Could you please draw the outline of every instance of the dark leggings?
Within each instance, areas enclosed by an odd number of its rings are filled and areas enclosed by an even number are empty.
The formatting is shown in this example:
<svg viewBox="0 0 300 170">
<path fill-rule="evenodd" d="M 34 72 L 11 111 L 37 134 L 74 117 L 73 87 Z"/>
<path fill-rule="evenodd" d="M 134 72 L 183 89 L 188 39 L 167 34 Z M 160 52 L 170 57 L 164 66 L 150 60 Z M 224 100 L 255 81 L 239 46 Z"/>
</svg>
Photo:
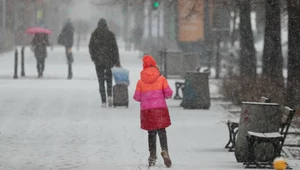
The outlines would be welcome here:
<svg viewBox="0 0 300 170">
<path fill-rule="evenodd" d="M 73 60 L 73 55 L 68 53 L 68 48 L 70 47 L 65 47 L 65 51 L 67 59 L 68 65 L 68 76 L 70 79 L 73 75 L 72 69 L 72 65 L 74 58 Z"/>
<path fill-rule="evenodd" d="M 106 68 L 99 66 L 95 65 L 99 84 L 99 91 L 101 96 L 102 102 L 102 103 L 106 103 L 106 95 L 105 82 L 106 80 L 107 88 L 107 96 L 112 96 L 112 73 L 110 68 Z"/>
<path fill-rule="evenodd" d="M 165 128 L 160 129 L 156 130 L 148 131 L 148 137 L 149 151 L 156 151 L 156 140 L 157 142 L 156 138 L 157 134 L 158 134 L 160 141 L 160 145 L 162 150 L 168 151 L 167 137 Z"/>
<path fill-rule="evenodd" d="M 45 57 L 36 57 L 37 63 L 37 71 L 39 75 L 43 74 L 45 67 Z"/>
</svg>

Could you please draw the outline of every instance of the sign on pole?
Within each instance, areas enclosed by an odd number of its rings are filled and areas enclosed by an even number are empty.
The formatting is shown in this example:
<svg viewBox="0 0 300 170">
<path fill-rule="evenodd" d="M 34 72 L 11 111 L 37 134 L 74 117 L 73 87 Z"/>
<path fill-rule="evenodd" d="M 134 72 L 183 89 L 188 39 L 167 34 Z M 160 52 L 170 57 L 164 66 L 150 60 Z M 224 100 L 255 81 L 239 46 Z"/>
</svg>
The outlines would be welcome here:
<svg viewBox="0 0 300 170">
<path fill-rule="evenodd" d="M 178 0 L 179 26 L 179 30 L 178 35 L 180 43 L 181 42 L 196 42 L 200 40 L 204 40 L 204 1 L 202 0 L 196 0 L 198 1 L 192 0 Z"/>
</svg>

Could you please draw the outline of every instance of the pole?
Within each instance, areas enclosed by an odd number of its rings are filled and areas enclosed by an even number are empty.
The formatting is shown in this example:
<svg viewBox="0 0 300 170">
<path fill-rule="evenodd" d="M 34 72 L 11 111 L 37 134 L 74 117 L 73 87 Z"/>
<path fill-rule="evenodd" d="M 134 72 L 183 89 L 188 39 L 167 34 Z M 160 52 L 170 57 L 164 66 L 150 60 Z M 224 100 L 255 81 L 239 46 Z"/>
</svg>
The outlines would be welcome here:
<svg viewBox="0 0 300 170">
<path fill-rule="evenodd" d="M 25 59 L 24 52 L 25 48 L 26 47 L 22 46 L 21 51 L 21 76 L 24 77 L 25 75 Z"/>
<path fill-rule="evenodd" d="M 160 65 L 161 69 L 160 71 L 164 74 L 164 57 L 163 50 L 159 50 L 158 53 L 160 61 Z"/>
<path fill-rule="evenodd" d="M 2 0 L 2 29 L 4 30 L 6 27 L 6 0 Z"/>
<path fill-rule="evenodd" d="M 15 49 L 15 53 L 14 66 L 14 74 L 13 78 L 16 79 L 18 78 L 17 71 L 18 73 L 18 51 L 19 50 Z"/>
<path fill-rule="evenodd" d="M 123 2 L 123 6 L 124 20 L 123 35 L 125 43 L 125 49 L 126 51 L 129 50 L 129 40 L 128 42 L 129 37 L 128 33 L 129 21 L 128 6 L 128 0 L 126 0 Z"/>
<path fill-rule="evenodd" d="M 152 38 L 152 10 L 150 4 L 149 6 L 148 21 L 149 36 L 149 38 Z"/>
<path fill-rule="evenodd" d="M 18 45 L 17 36 L 17 31 L 18 17 L 18 9 L 19 11 L 18 4 L 20 2 L 16 2 L 19 0 L 14 0 L 14 20 L 13 24 L 14 22 L 13 28 L 14 40 L 14 44 L 17 45 Z"/>
<path fill-rule="evenodd" d="M 160 39 L 160 11 L 161 7 L 159 7 L 157 17 L 158 15 L 157 20 L 157 45 L 159 48 L 160 41 L 159 37 Z"/>
<path fill-rule="evenodd" d="M 18 4 L 17 0 L 14 0 L 14 31 L 16 31 L 17 27 L 18 13 Z"/>
<path fill-rule="evenodd" d="M 221 41 L 220 37 L 218 37 L 217 41 L 217 45 L 216 60 L 216 79 L 219 79 L 220 77 L 220 45 Z"/>
<path fill-rule="evenodd" d="M 210 12 L 211 12 L 210 8 L 209 0 L 205 0 L 204 3 L 205 7 L 204 12 L 204 32 L 205 36 L 204 37 L 205 44 L 205 48 L 206 62 L 208 63 L 209 73 L 210 71 L 211 66 L 211 62 L 213 51 L 213 47 L 212 43 L 213 35 L 211 29 Z"/>
<path fill-rule="evenodd" d="M 167 80 L 168 74 L 167 70 L 168 72 L 167 67 L 167 48 L 164 48 L 163 52 L 164 62 L 164 69 L 165 75 L 164 75 Z"/>
</svg>

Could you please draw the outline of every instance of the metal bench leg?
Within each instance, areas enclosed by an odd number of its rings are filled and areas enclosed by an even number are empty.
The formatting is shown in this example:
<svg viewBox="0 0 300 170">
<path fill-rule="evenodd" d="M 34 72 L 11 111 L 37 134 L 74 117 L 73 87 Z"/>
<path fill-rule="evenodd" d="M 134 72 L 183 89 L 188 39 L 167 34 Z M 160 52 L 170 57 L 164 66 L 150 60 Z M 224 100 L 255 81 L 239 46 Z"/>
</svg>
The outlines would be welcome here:
<svg viewBox="0 0 300 170">
<path fill-rule="evenodd" d="M 231 130 L 230 123 L 227 123 L 228 128 L 229 132 L 229 140 L 225 147 L 227 149 L 232 147 L 228 146 L 232 143 L 232 137 Z"/>
<path fill-rule="evenodd" d="M 181 99 L 184 97 L 180 97 L 179 94 L 179 92 L 180 88 L 183 92 L 184 84 L 185 83 L 175 82 L 176 89 L 176 93 L 175 94 L 174 99 Z"/>
<path fill-rule="evenodd" d="M 179 90 L 181 86 L 182 85 L 179 85 L 175 84 L 176 88 L 176 92 L 174 98 L 175 99 L 182 99 L 179 95 Z"/>
<path fill-rule="evenodd" d="M 175 99 L 182 99 L 179 95 L 178 91 L 180 90 L 177 88 L 176 87 L 176 92 L 174 98 Z"/>
<path fill-rule="evenodd" d="M 274 159 L 277 157 L 280 157 L 281 155 L 281 150 L 282 150 L 280 142 L 276 141 L 277 142 L 272 142 L 273 146 L 275 152 Z"/>
<path fill-rule="evenodd" d="M 254 153 L 254 146 L 255 140 L 254 139 L 250 137 L 250 138 L 249 142 L 250 140 L 249 146 L 249 158 L 250 162 L 254 162 L 255 158 Z"/>
<path fill-rule="evenodd" d="M 236 137 L 238 130 L 235 132 L 234 133 L 234 129 L 232 129 L 232 142 L 231 140 L 232 145 L 229 149 L 230 152 L 233 152 L 236 146 Z"/>
<path fill-rule="evenodd" d="M 254 148 L 253 148 L 255 140 L 250 136 L 246 136 L 247 141 L 248 145 L 248 153 L 249 151 L 248 156 L 248 160 L 245 160 L 247 161 L 243 163 L 245 166 L 245 168 L 252 168 L 251 165 L 253 165 L 254 161 Z"/>
</svg>

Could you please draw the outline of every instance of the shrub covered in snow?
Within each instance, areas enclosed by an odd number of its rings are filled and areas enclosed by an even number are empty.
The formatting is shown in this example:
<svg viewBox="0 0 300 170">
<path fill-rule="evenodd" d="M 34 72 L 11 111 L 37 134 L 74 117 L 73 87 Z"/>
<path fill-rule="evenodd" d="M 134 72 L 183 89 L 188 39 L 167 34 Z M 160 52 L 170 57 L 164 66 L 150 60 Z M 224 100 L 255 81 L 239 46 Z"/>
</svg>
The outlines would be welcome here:
<svg viewBox="0 0 300 170">
<path fill-rule="evenodd" d="M 285 103 L 285 90 L 284 85 L 279 83 L 275 83 L 271 81 L 267 81 L 265 77 L 259 76 L 255 79 L 257 80 L 253 80 L 247 77 L 245 77 L 235 76 L 237 75 L 225 78 L 224 78 L 221 84 L 220 91 L 220 93 L 222 93 L 226 100 L 230 100 L 231 101 L 235 104 L 241 104 L 241 102 L 246 101 L 258 101 L 261 96 L 266 96 L 270 98 L 272 102 L 283 104 Z"/>
</svg>

